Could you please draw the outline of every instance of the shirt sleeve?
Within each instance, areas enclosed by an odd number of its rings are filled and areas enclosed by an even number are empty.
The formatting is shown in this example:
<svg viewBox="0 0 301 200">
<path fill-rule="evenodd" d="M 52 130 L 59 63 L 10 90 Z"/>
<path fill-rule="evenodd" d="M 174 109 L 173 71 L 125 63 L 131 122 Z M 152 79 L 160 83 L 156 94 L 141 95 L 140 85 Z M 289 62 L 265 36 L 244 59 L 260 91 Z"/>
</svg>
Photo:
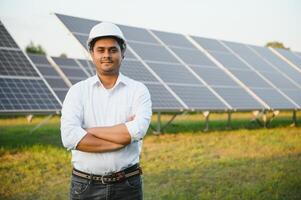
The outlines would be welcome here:
<svg viewBox="0 0 301 200">
<path fill-rule="evenodd" d="M 63 145 L 69 150 L 74 150 L 80 141 L 87 133 L 82 127 L 83 121 L 83 101 L 81 88 L 79 83 L 70 88 L 67 94 L 63 103 L 62 109 L 61 124 L 61 136 Z"/>
<path fill-rule="evenodd" d="M 140 140 L 142 140 L 146 133 L 148 129 L 151 120 L 152 112 L 152 106 L 151 97 L 149 92 L 146 86 L 141 83 L 141 85 L 137 91 L 133 106 L 134 110 L 133 115 L 134 113 L 135 117 L 134 120 L 125 123 L 126 126 L 131 136 L 131 142 L 137 142 Z"/>
</svg>

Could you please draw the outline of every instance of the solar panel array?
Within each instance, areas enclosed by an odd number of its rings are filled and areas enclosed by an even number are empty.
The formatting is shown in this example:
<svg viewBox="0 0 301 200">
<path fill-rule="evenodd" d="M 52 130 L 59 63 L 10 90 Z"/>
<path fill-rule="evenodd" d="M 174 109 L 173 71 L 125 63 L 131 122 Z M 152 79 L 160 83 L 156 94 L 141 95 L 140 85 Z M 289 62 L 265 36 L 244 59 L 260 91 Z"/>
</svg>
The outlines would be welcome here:
<svg viewBox="0 0 301 200">
<path fill-rule="evenodd" d="M 297 75 L 290 77 L 282 72 L 276 64 L 272 64 L 268 59 L 278 63 L 282 61 L 268 49 L 263 47 L 253 47 L 241 44 L 233 43 L 198 37 L 185 37 L 184 35 L 121 25 L 119 25 L 125 36 L 130 50 L 128 52 L 122 71 L 128 71 L 132 66 L 136 66 L 134 71 L 125 74 L 146 83 L 151 80 L 150 75 L 154 75 L 155 79 L 171 92 L 177 101 L 186 108 L 196 110 L 242 110 L 265 109 L 300 109 L 299 85 L 297 81 L 301 77 Z M 57 16 L 70 31 L 80 42 L 85 48 L 89 31 L 98 21 L 79 18 L 56 14 Z M 261 51 L 267 51 L 275 57 L 266 59 L 252 48 L 262 48 Z M 165 106 L 168 108 L 171 104 L 168 102 Z M 161 96 L 154 97 L 162 100 Z M 165 94 L 160 90 L 160 95 Z M 294 70 L 292 67 L 287 71 Z"/>
<path fill-rule="evenodd" d="M 44 80 L 30 61 L 17 45 L 2 23 L 0 21 L 0 113 L 15 113 L 19 112 L 28 113 L 52 113 L 60 111 L 61 106 L 58 99 L 48 86 Z"/>
<path fill-rule="evenodd" d="M 301 53 L 282 50 L 272 50 L 267 48 L 199 37 L 159 31 L 127 26 L 119 25 L 127 40 L 128 48 L 120 72 L 134 79 L 143 82 L 149 89 L 152 99 L 154 111 L 170 111 L 193 110 L 208 111 L 283 109 L 288 110 L 301 109 Z M 33 55 L 29 55 L 32 64 L 18 47 L 1 23 L 0 57 L 1 83 L 1 112 L 27 110 L 44 111 L 54 109 L 59 109 L 70 86 L 95 74 L 94 64 L 89 59 L 76 59 Z M 56 15 L 81 44 L 86 48 L 86 43 L 90 29 L 100 21 L 78 18 L 60 14 Z M 40 107 L 29 108 L 27 101 L 32 101 L 34 106 Z M 47 101 L 43 95 L 47 95 Z M 52 87 L 51 91 L 47 86 Z"/>
<path fill-rule="evenodd" d="M 125 58 L 123 62 L 123 66 L 121 69 L 121 73 L 133 78 L 144 83 L 148 88 L 152 96 L 153 110 L 165 110 L 167 111 L 184 109 L 188 107 L 179 102 L 178 98 L 169 87 L 162 83 L 163 81 L 159 79 L 156 75 L 147 65 L 134 55 L 135 54 L 129 47 L 126 52 Z M 96 24 L 100 22 L 97 21 L 81 19 L 64 15 L 57 15 L 58 17 L 67 27 L 74 35 L 84 47 L 86 47 L 86 43 L 90 29 Z M 142 37 L 146 37 L 143 29 L 133 28 L 137 32 L 133 33 L 130 31 L 133 30 L 129 27 L 127 30 L 123 30 L 126 37 L 128 37 L 133 34 L 139 34 L 138 38 L 134 36 L 134 38 L 139 40 L 139 36 Z"/>
</svg>

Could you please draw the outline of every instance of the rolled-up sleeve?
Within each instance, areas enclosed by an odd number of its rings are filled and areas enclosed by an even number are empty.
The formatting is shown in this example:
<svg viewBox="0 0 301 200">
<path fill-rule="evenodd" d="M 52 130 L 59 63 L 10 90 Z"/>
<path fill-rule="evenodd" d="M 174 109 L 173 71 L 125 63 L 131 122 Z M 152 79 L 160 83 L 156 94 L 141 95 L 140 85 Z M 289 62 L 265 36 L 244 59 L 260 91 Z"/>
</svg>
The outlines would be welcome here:
<svg viewBox="0 0 301 200">
<path fill-rule="evenodd" d="M 131 136 L 131 142 L 136 142 L 140 140 L 142 140 L 146 133 L 150 124 L 152 113 L 152 106 L 151 97 L 149 92 L 146 86 L 141 83 L 140 83 L 136 93 L 134 102 L 133 106 L 134 110 L 133 114 L 135 115 L 134 120 L 125 123 L 126 126 Z"/>
<path fill-rule="evenodd" d="M 70 88 L 67 94 L 63 103 L 61 121 L 61 136 L 63 145 L 69 150 L 74 150 L 80 141 L 87 133 L 82 127 L 83 121 L 83 97 L 80 84 L 76 84 Z"/>
</svg>

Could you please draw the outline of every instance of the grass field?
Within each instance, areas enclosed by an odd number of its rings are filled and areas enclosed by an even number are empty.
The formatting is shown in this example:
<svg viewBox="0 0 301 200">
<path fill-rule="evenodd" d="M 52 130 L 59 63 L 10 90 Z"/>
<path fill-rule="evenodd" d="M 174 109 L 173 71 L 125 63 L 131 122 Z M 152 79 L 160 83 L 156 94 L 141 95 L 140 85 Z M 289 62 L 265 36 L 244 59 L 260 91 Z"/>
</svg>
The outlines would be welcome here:
<svg viewBox="0 0 301 200">
<path fill-rule="evenodd" d="M 141 157 L 141 162 L 144 172 L 144 190 L 145 199 L 163 200 L 221 199 L 244 199 L 293 200 L 301 199 L 301 127 L 290 127 L 291 119 L 291 113 L 285 113 L 275 119 L 272 123 L 270 128 L 265 129 L 250 121 L 250 115 L 246 113 L 233 115 L 232 130 L 226 130 L 226 115 L 215 114 L 211 116 L 210 132 L 203 132 L 204 125 L 203 118 L 200 114 L 188 115 L 181 115 L 166 129 L 164 134 L 157 136 L 148 133 L 144 141 L 143 151 Z M 43 119 L 37 116 L 30 125 L 24 118 L 0 118 L 0 199 L 67 199 L 68 195 L 71 169 L 70 154 L 62 147 L 59 132 L 59 118 L 55 117 L 35 132 L 30 133 L 34 126 Z M 167 121 L 170 116 L 162 115 L 162 122 Z"/>
</svg>

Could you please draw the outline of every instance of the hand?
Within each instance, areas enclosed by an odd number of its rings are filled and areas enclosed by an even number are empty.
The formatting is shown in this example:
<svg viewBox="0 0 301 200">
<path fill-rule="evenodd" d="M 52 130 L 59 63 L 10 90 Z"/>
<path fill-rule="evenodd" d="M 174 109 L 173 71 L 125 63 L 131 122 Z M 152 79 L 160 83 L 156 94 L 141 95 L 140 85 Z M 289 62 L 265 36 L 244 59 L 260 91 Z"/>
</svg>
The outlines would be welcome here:
<svg viewBox="0 0 301 200">
<path fill-rule="evenodd" d="M 126 122 L 133 121 L 135 117 L 135 115 L 131 115 L 133 116 L 128 117 Z"/>
</svg>

